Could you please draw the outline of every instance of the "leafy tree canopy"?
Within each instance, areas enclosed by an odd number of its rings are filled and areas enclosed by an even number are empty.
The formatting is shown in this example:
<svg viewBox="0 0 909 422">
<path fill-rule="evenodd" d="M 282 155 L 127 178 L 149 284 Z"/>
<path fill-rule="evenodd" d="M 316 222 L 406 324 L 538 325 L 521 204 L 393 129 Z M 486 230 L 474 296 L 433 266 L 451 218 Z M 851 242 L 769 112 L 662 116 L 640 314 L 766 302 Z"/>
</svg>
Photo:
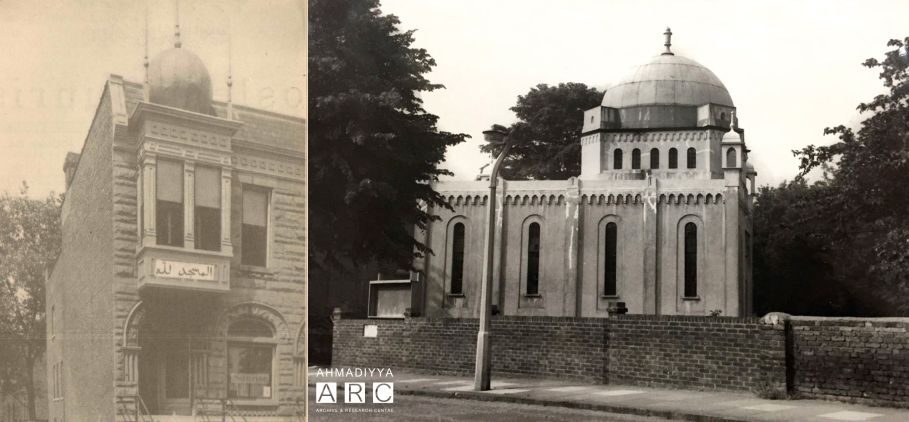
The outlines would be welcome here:
<svg viewBox="0 0 909 422">
<path fill-rule="evenodd" d="M 415 251 L 426 253 L 428 248 L 413 238 L 411 228 L 424 226 L 433 218 L 418 206 L 419 202 L 434 206 L 448 206 L 440 195 L 428 184 L 449 172 L 439 168 L 447 148 L 464 141 L 467 136 L 440 131 L 436 126 L 438 117 L 425 111 L 419 93 L 443 88 L 423 77 L 437 64 L 426 50 L 412 47 L 414 31 L 400 31 L 398 17 L 381 13 L 379 0 L 310 0 L 309 25 L 309 169 L 311 262 L 318 267 L 337 263 L 339 259 L 375 260 L 409 266 Z"/>
<path fill-rule="evenodd" d="M 7 193 L 0 194 L 0 395 L 26 396 L 30 419 L 35 419 L 36 381 L 33 377 L 35 366 L 45 351 L 45 273 L 59 255 L 61 245 L 60 214 L 61 197 L 51 194 L 43 200 L 35 200 L 27 197 L 27 187 L 24 183 L 19 196 L 13 196 Z"/>
<path fill-rule="evenodd" d="M 567 179 L 580 174 L 580 136 L 583 123 L 583 112 L 600 104 L 603 93 L 582 83 L 561 83 L 556 86 L 541 84 L 534 87 L 526 94 L 518 97 L 517 104 L 510 109 L 515 112 L 519 120 L 511 126 L 513 143 L 512 149 L 503 163 L 502 174 L 506 179 Z M 498 153 L 503 146 L 497 145 L 483 145 L 481 151 Z"/>
<path fill-rule="evenodd" d="M 786 229 L 786 236 L 809 232 L 813 243 L 807 247 L 821 264 L 829 269 L 815 275 L 816 279 L 800 281 L 842 285 L 854 303 L 851 313 L 870 315 L 909 315 L 909 189 L 909 117 L 909 64 L 905 47 L 909 42 L 908 38 L 902 40 L 890 40 L 887 45 L 894 48 L 886 53 L 883 60 L 867 59 L 863 66 L 877 70 L 888 92 L 858 106 L 860 112 L 872 113 L 862 123 L 857 132 L 842 125 L 825 129 L 825 133 L 838 136 L 838 141 L 828 146 L 809 146 L 793 152 L 800 160 L 800 178 L 815 168 L 822 167 L 829 171 L 829 177 L 811 186 L 781 186 L 776 194 L 789 196 L 791 213 L 799 214 Z M 809 252 L 797 243 L 773 243 L 773 236 L 767 236 L 764 255 L 785 254 L 795 256 Z M 755 212 L 773 209 L 773 197 L 762 194 Z M 785 219 L 766 217 L 767 230 L 777 230 Z M 755 220 L 756 231 L 762 230 Z"/>
</svg>

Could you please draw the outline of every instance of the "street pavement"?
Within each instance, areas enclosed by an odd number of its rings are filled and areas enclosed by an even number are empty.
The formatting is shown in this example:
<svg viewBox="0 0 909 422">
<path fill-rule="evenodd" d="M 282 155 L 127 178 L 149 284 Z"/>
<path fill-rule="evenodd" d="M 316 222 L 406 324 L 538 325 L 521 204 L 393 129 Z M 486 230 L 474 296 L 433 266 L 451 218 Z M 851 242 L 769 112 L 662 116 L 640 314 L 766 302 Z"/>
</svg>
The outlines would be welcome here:
<svg viewBox="0 0 909 422">
<path fill-rule="evenodd" d="M 473 379 L 469 377 L 431 375 L 392 369 L 393 376 L 336 377 L 319 368 L 310 368 L 309 373 L 311 407 L 310 416 L 312 420 L 453 420 L 493 420 L 498 422 L 512 420 L 649 420 L 645 419 L 608 419 L 626 417 L 652 417 L 656 420 L 725 421 L 871 421 L 876 422 L 909 421 L 909 409 L 876 407 L 821 400 L 764 400 L 749 392 L 703 391 L 650 388 L 636 386 L 585 384 L 576 381 L 503 377 L 493 376 L 492 391 L 473 392 Z M 370 386 L 373 381 L 394 382 L 394 404 L 342 404 L 344 382 L 366 382 L 368 403 Z M 338 382 L 339 405 L 316 404 L 314 386 L 326 382 Z M 363 409 L 383 409 L 389 413 L 352 413 L 353 419 L 321 418 L 331 412 L 338 412 L 341 408 L 355 411 Z M 590 415 L 569 414 L 573 411 L 597 411 Z M 449 399 L 457 399 L 454 405 Z M 609 412 L 598 416 L 597 412 Z"/>
<path fill-rule="evenodd" d="M 368 421 L 397 422 L 424 421 L 428 422 L 471 421 L 520 422 L 529 421 L 556 421 L 575 422 L 598 421 L 621 422 L 664 422 L 668 419 L 567 408 L 493 401 L 493 402 L 468 401 L 457 399 L 420 396 L 402 396 L 398 395 L 394 405 L 384 406 L 391 410 L 386 413 L 344 413 L 336 405 L 324 404 L 313 404 L 310 409 L 309 420 L 313 422 L 353 422 Z M 310 388 L 310 398 L 314 395 L 314 388 Z"/>
</svg>

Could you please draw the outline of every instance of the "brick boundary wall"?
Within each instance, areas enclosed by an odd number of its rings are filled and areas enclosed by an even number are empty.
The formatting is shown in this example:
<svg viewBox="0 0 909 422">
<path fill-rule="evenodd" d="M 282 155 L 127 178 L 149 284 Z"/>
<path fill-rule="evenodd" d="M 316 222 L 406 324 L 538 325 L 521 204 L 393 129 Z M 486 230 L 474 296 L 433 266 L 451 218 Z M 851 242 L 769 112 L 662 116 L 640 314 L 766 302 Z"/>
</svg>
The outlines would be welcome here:
<svg viewBox="0 0 909 422">
<path fill-rule="evenodd" d="M 430 318 L 410 318 L 402 320 L 335 320 L 332 364 L 354 367 L 389 366 L 387 367 L 427 370 L 442 374 L 468 375 L 473 373 L 478 319 Z M 493 373 L 541 377 L 558 377 L 604 383 L 605 335 L 606 320 L 599 318 L 524 317 L 496 317 L 491 322 L 492 330 L 491 339 L 493 351 L 491 363 Z M 377 338 L 363 337 L 364 325 L 377 325 Z"/>
<path fill-rule="evenodd" d="M 495 317 L 492 321 L 492 372 L 500 374 L 576 379 L 591 382 L 677 387 L 694 389 L 747 390 L 764 397 L 781 397 L 790 394 L 796 397 L 838 400 L 871 405 L 909 407 L 909 318 L 843 318 L 797 317 L 774 313 L 761 318 L 626 315 L 608 318 L 526 317 Z M 442 374 L 471 375 L 473 371 L 478 323 L 477 319 L 431 318 L 410 318 L 401 320 L 334 320 L 333 366 L 390 367 L 396 369 L 414 369 Z M 364 338 L 364 325 L 377 325 L 377 338 Z"/>
<path fill-rule="evenodd" d="M 759 318 L 630 315 L 608 319 L 608 379 L 612 383 L 711 389 L 746 390 L 765 392 L 775 391 L 786 392 L 785 325 L 763 324 Z"/>
<path fill-rule="evenodd" d="M 626 316 L 614 318 L 524 317 L 493 317 L 491 339 L 493 351 L 491 361 L 493 373 L 530 376 L 575 379 L 599 383 L 620 381 L 625 383 L 719 389 L 750 389 L 763 383 L 785 391 L 785 336 L 783 330 L 762 324 L 755 318 L 639 316 Z M 478 323 L 477 319 L 432 318 L 410 318 L 402 320 L 335 320 L 333 365 L 359 367 L 388 366 L 394 368 L 430 370 L 439 374 L 473 374 Z M 377 338 L 367 338 L 363 336 L 364 325 L 377 325 Z"/>
<path fill-rule="evenodd" d="M 839 400 L 871 405 L 909 407 L 909 318 L 844 318 L 792 317 L 790 321 L 792 329 L 793 393 L 799 397 Z"/>
</svg>

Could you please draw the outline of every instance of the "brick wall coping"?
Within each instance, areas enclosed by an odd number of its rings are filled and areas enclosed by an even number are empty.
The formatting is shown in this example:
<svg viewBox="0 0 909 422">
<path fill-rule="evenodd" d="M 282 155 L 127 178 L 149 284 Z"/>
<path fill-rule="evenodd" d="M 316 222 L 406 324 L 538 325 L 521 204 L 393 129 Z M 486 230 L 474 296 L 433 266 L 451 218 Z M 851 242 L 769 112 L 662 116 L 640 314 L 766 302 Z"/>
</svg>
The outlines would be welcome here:
<svg viewBox="0 0 909 422">
<path fill-rule="evenodd" d="M 546 316 L 492 316 L 492 321 L 550 322 L 575 322 L 602 323 L 613 319 L 619 321 L 666 321 L 689 322 L 709 322 L 723 324 L 741 323 L 750 324 L 756 324 L 761 323 L 761 319 L 757 317 L 726 317 L 666 315 L 625 315 L 606 317 L 568 317 Z M 479 319 L 473 318 L 439 317 L 416 317 L 400 319 L 356 319 L 342 318 L 341 321 L 375 324 L 382 324 L 406 322 L 457 322 L 476 323 Z M 904 319 L 909 323 L 909 318 Z"/>
<path fill-rule="evenodd" d="M 909 323 L 909 317 L 833 317 L 811 316 L 792 316 L 790 320 L 801 321 L 835 322 L 896 322 Z"/>
</svg>

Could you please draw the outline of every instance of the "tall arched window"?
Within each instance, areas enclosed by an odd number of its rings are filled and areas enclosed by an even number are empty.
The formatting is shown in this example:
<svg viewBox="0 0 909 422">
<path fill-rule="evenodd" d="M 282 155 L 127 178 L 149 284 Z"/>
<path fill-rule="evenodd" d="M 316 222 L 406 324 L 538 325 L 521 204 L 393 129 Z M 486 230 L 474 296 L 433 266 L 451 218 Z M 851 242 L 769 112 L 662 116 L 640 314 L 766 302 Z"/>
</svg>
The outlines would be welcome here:
<svg viewBox="0 0 909 422">
<path fill-rule="evenodd" d="M 273 328 L 267 322 L 254 318 L 247 318 L 237 320 L 229 325 L 228 332 L 227 358 L 228 386 L 228 398 L 235 399 L 271 399 L 274 386 L 273 379 L 273 369 L 276 344 Z"/>
<path fill-rule="evenodd" d="M 640 169 L 641 165 L 641 153 L 639 149 L 635 148 L 632 152 L 632 169 Z"/>
<path fill-rule="evenodd" d="M 697 224 L 690 222 L 684 226 L 684 297 L 697 297 L 697 235 Z"/>
<path fill-rule="evenodd" d="M 734 147 L 730 147 L 727 151 L 726 157 L 727 161 L 727 167 L 728 167 L 732 168 L 737 166 L 737 162 L 736 151 Z"/>
<path fill-rule="evenodd" d="M 450 294 L 462 294 L 463 290 L 464 249 L 465 245 L 465 225 L 462 223 L 456 223 L 453 228 L 452 237 L 451 275 Z"/>
<path fill-rule="evenodd" d="M 531 295 L 535 295 L 539 293 L 539 278 L 540 256 L 540 224 L 535 222 L 530 224 L 528 229 L 527 260 L 526 294 Z"/>
<path fill-rule="evenodd" d="M 697 154 L 695 148 L 688 148 L 687 153 L 687 168 L 692 169 L 696 168 L 696 158 Z"/>
<path fill-rule="evenodd" d="M 606 225 L 605 232 L 604 277 L 604 284 L 603 295 L 608 296 L 613 296 L 617 295 L 617 227 L 616 223 L 611 222 Z"/>
<path fill-rule="evenodd" d="M 613 154 L 614 161 L 613 164 L 613 169 L 618 170 L 622 169 L 623 163 L 623 151 L 620 149 L 616 149 Z"/>
<path fill-rule="evenodd" d="M 653 169 L 659 169 L 660 163 L 660 154 L 659 149 L 655 148 L 652 148 L 650 152 L 650 168 Z"/>
<path fill-rule="evenodd" d="M 672 169 L 676 169 L 678 166 L 678 152 L 676 148 L 671 148 L 669 151 L 669 157 L 668 168 Z"/>
</svg>

